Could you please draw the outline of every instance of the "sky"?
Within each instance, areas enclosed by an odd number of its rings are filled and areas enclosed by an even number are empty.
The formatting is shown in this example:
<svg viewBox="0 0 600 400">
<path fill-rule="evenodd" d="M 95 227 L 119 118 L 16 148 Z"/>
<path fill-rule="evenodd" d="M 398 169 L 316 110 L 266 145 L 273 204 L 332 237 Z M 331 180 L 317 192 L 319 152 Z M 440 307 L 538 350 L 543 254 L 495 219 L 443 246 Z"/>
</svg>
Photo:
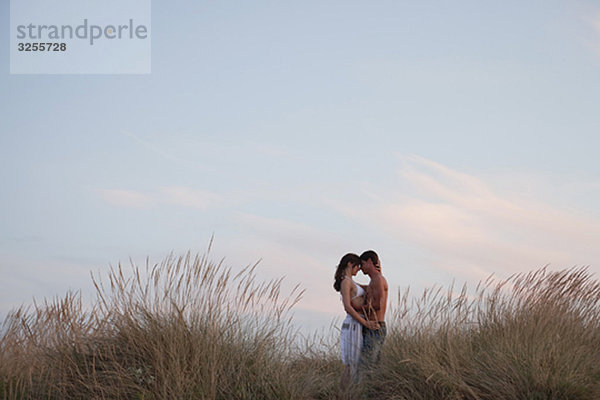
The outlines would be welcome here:
<svg viewBox="0 0 600 400">
<path fill-rule="evenodd" d="M 236 270 L 260 260 L 259 273 L 264 279 L 285 276 L 285 288 L 298 284 L 307 291 L 295 309 L 296 321 L 306 331 L 326 329 L 345 315 L 337 293 L 332 288 L 334 268 L 346 252 L 378 251 L 394 304 L 397 292 L 409 286 L 415 294 L 428 287 L 477 282 L 491 275 L 501 278 L 547 266 L 553 270 L 587 265 L 593 274 L 600 272 L 600 72 L 600 5 L 592 1 L 301 1 L 174 1 L 152 3 L 150 75 L 10 75 L 9 30 L 0 34 L 0 277 L 0 316 L 22 304 L 76 290 L 92 294 L 90 271 L 101 274 L 120 262 L 159 262 L 170 253 L 204 252 L 214 236 L 211 256 Z M 0 24 L 9 26 L 9 1 L 0 4 Z"/>
</svg>

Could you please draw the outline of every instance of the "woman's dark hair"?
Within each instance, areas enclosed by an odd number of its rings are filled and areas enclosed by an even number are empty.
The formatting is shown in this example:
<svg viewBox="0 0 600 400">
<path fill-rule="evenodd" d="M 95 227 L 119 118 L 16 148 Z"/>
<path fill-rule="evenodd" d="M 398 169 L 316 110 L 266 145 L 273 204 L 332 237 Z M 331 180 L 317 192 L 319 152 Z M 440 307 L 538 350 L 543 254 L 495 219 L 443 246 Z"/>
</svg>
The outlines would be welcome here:
<svg viewBox="0 0 600 400">
<path fill-rule="evenodd" d="M 368 251 L 363 252 L 360 257 L 360 259 L 364 261 L 368 261 L 370 259 L 373 263 L 377 270 L 381 271 L 381 267 L 380 263 L 379 258 L 376 252 L 372 250 L 368 250 Z"/>
<path fill-rule="evenodd" d="M 345 271 L 349 262 L 353 266 L 360 265 L 361 263 L 359 256 L 353 253 L 349 253 L 344 255 L 340 261 L 339 265 L 337 267 L 334 277 L 335 281 L 333 286 L 335 290 L 339 292 L 341 289 L 341 283 L 344 278 Z"/>
</svg>

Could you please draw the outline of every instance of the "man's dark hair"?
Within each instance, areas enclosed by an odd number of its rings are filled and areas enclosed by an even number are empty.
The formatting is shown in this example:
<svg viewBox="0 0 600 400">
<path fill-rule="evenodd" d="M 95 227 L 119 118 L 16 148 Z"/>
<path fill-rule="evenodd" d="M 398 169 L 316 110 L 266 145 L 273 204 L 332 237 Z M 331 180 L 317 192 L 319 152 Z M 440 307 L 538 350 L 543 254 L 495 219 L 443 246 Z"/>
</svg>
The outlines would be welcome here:
<svg viewBox="0 0 600 400">
<path fill-rule="evenodd" d="M 363 252 L 360 258 L 362 261 L 366 261 L 371 260 L 376 268 L 381 272 L 381 268 L 379 258 L 376 252 L 372 250 L 368 250 L 368 251 Z"/>
</svg>

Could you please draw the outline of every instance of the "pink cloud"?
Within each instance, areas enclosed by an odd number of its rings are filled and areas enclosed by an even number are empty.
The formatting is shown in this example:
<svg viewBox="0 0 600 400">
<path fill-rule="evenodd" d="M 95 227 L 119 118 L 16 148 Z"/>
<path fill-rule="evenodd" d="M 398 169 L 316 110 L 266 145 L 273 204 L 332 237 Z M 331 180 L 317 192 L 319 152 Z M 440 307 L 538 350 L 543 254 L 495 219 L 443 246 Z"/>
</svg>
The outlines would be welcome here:
<svg viewBox="0 0 600 400">
<path fill-rule="evenodd" d="M 485 178 L 465 173 L 421 157 L 401 157 L 403 165 L 400 169 L 398 187 L 342 207 L 337 209 L 369 226 L 380 230 L 408 245 L 421 250 L 425 254 L 423 262 L 438 269 L 472 280 L 482 279 L 493 273 L 510 273 L 537 268 L 549 264 L 558 267 L 593 264 L 600 270 L 600 248 L 596 245 L 600 239 L 600 221 L 597 215 L 558 206 L 549 199 L 536 197 L 535 193 L 520 197 L 518 193 L 500 189 L 492 177 Z"/>
</svg>

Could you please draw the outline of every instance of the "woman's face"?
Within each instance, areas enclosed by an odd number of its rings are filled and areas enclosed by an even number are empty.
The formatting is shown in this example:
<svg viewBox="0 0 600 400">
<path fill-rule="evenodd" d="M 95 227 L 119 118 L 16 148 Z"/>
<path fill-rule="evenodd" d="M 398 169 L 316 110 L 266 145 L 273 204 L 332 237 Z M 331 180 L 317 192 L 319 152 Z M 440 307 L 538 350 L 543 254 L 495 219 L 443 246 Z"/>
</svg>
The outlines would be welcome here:
<svg viewBox="0 0 600 400">
<path fill-rule="evenodd" d="M 352 276 L 356 276 L 358 272 L 360 269 L 360 264 L 352 266 L 351 265 L 351 270 Z"/>
</svg>

